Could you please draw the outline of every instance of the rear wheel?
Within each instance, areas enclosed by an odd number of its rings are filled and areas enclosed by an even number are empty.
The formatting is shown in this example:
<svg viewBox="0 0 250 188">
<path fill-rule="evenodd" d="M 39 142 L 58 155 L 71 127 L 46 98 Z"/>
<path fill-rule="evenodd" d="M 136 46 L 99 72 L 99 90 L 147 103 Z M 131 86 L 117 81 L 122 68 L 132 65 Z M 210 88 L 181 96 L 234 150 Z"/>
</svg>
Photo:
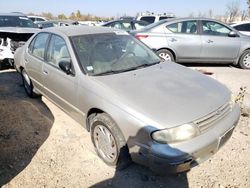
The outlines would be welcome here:
<svg viewBox="0 0 250 188">
<path fill-rule="evenodd" d="M 91 138 L 95 148 L 98 155 L 106 164 L 111 166 L 115 166 L 119 169 L 123 169 L 127 167 L 131 161 L 125 139 L 124 138 L 121 132 L 117 127 L 117 126 L 110 116 L 105 113 L 95 115 L 91 121 Z"/>
<path fill-rule="evenodd" d="M 250 50 L 246 50 L 242 55 L 239 62 L 239 66 L 243 69 L 250 69 Z"/>
<path fill-rule="evenodd" d="M 34 97 L 33 86 L 32 82 L 27 73 L 27 72 L 23 69 L 21 73 L 22 74 L 22 78 L 25 91 L 29 97 Z"/>
<path fill-rule="evenodd" d="M 170 50 L 164 49 L 162 49 L 156 52 L 156 54 L 162 59 L 166 61 L 170 61 L 174 62 L 175 60 L 174 61 L 174 57 L 172 53 L 173 52 L 168 51 Z"/>
</svg>

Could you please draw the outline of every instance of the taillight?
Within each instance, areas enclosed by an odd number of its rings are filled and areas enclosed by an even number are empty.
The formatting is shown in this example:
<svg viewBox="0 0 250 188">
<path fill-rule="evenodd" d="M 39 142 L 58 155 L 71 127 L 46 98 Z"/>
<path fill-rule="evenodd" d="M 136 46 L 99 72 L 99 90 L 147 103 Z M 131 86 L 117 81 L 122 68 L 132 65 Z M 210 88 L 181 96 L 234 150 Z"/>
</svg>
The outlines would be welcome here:
<svg viewBox="0 0 250 188">
<path fill-rule="evenodd" d="M 144 35 L 140 34 L 141 35 L 136 35 L 135 37 L 140 40 L 144 39 L 148 37 L 148 35 Z"/>
</svg>

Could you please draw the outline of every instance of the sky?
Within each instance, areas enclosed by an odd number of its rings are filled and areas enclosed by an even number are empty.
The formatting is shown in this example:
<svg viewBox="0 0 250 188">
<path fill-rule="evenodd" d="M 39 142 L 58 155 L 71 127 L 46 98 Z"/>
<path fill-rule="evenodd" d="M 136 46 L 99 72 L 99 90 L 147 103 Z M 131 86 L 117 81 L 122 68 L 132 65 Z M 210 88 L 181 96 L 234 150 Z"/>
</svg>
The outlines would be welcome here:
<svg viewBox="0 0 250 188">
<path fill-rule="evenodd" d="M 194 15 L 198 15 L 199 12 L 206 13 L 210 9 L 212 10 L 214 15 L 224 15 L 228 4 L 235 1 L 239 3 L 242 10 L 247 10 L 247 0 L 171 0 L 133 0 L 103 0 L 105 1 L 97 0 L 90 0 L 88 1 L 78 0 L 16 0 L 0 0 L 0 12 L 4 13 L 9 12 L 22 12 L 26 14 L 31 12 L 37 14 L 44 12 L 50 12 L 56 16 L 59 14 L 63 13 L 68 16 L 73 12 L 80 10 L 83 15 L 89 13 L 98 16 L 102 16 L 106 17 L 127 15 L 128 16 L 135 16 L 139 12 L 143 12 L 148 11 L 156 13 L 173 12 L 177 17 L 182 17 L 190 15 L 190 13 L 194 13 Z"/>
</svg>

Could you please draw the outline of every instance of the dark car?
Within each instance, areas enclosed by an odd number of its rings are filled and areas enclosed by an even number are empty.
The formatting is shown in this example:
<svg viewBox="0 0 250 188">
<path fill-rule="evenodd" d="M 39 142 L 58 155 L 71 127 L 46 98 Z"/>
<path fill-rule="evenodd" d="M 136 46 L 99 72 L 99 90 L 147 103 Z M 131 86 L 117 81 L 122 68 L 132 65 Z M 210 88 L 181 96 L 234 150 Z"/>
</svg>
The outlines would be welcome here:
<svg viewBox="0 0 250 188">
<path fill-rule="evenodd" d="M 128 31 L 134 30 L 138 30 L 145 27 L 145 26 L 149 25 L 149 23 L 145 21 L 132 20 L 128 19 L 119 19 L 121 20 L 116 20 L 108 22 L 102 25 L 102 26 L 107 27 L 109 27 L 123 30 Z"/>
</svg>

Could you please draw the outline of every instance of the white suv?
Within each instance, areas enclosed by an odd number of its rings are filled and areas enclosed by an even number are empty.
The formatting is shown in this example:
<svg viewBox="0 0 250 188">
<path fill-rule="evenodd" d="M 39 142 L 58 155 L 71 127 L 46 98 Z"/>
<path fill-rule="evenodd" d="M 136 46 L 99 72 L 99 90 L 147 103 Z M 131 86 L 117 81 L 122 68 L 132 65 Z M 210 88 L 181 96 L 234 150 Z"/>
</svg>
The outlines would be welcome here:
<svg viewBox="0 0 250 188">
<path fill-rule="evenodd" d="M 34 16 L 32 15 L 27 17 L 30 19 L 35 23 L 43 21 L 47 21 L 47 18 L 39 16 Z"/>
<path fill-rule="evenodd" d="M 157 14 L 146 12 L 147 13 L 142 13 L 135 19 L 140 20 L 142 20 L 147 22 L 151 24 L 152 23 L 154 23 L 164 19 L 174 18 L 175 16 L 174 14 L 170 13 Z"/>
</svg>

